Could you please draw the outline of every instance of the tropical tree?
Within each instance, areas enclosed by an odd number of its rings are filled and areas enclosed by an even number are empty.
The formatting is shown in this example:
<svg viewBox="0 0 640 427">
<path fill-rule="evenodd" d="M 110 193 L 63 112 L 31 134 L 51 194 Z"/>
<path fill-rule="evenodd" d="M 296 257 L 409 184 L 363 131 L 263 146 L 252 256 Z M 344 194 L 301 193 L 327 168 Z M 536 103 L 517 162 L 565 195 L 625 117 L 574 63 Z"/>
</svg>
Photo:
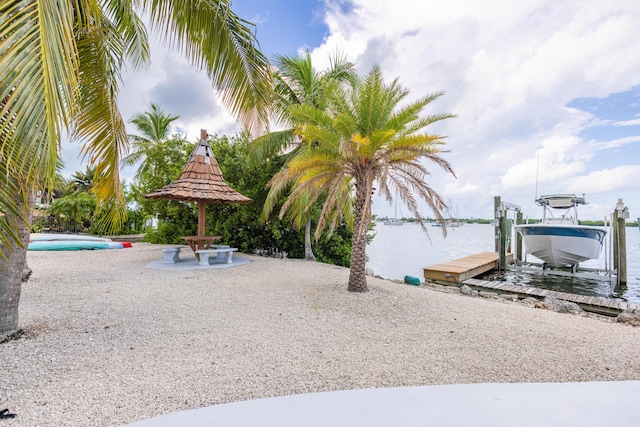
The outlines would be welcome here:
<svg viewBox="0 0 640 427">
<path fill-rule="evenodd" d="M 325 109 L 325 99 L 327 90 L 333 85 L 346 83 L 350 77 L 354 75 L 354 65 L 341 55 L 335 54 L 330 60 L 330 67 L 324 71 L 315 70 L 309 53 L 305 52 L 295 56 L 276 56 L 274 62 L 276 69 L 273 75 L 274 85 L 274 97 L 271 106 L 272 117 L 276 123 L 286 125 L 287 129 L 269 133 L 255 140 L 250 151 L 250 157 L 254 160 L 267 158 L 274 155 L 282 154 L 284 150 L 289 150 L 289 158 L 295 156 L 300 149 L 304 149 L 306 145 L 304 141 L 298 138 L 294 131 L 295 122 L 289 112 L 289 108 L 294 105 L 304 105 Z M 298 229 L 305 227 L 305 260 L 315 260 L 311 243 L 311 215 L 309 210 L 305 209 L 308 201 L 307 195 L 301 194 L 296 203 L 290 203 L 287 213 Z M 279 194 L 271 192 L 264 206 L 262 218 L 266 221 L 279 198 Z"/>
<path fill-rule="evenodd" d="M 161 200 L 145 198 L 144 195 L 156 190 L 178 179 L 193 150 L 194 144 L 188 141 L 184 135 L 174 134 L 152 150 L 148 151 L 144 160 L 144 164 L 132 189 L 135 194 L 135 201 L 140 206 L 142 215 L 148 218 L 154 217 L 159 219 L 160 223 L 158 230 L 147 230 L 145 239 L 153 243 L 177 243 L 181 241 L 180 236 L 191 235 L 195 234 L 197 230 L 197 213 L 191 204 L 170 200 Z"/>
<path fill-rule="evenodd" d="M 71 193 L 75 194 L 84 193 L 93 193 L 94 189 L 94 185 L 96 177 L 96 167 L 87 164 L 84 171 L 76 171 L 72 176 L 68 183 L 68 189 Z"/>
<path fill-rule="evenodd" d="M 155 163 L 145 161 L 155 150 L 159 149 L 162 145 L 170 136 L 172 122 L 180 117 L 176 115 L 170 115 L 166 113 L 157 105 L 152 103 L 149 111 L 135 113 L 129 122 L 135 125 L 140 135 L 129 135 L 131 143 L 132 152 L 121 161 L 124 166 L 132 166 L 138 162 L 143 161 L 137 170 L 136 175 L 138 181 L 143 171 L 152 170 L 154 174 L 159 165 Z"/>
<path fill-rule="evenodd" d="M 79 193 L 70 194 L 58 199 L 54 200 L 50 209 L 52 213 L 58 217 L 64 216 L 67 221 L 69 229 L 77 230 L 85 221 L 89 221 L 93 216 L 96 205 L 96 197 L 86 192 L 77 192 Z"/>
<path fill-rule="evenodd" d="M 250 23 L 238 17 L 231 9 L 231 2 L 222 0 L 181 1 L 163 0 L 80 0 L 57 2 L 46 0 L 3 0 L 0 4 L 0 159 L 0 291 L 0 337 L 17 328 L 22 272 L 26 265 L 26 251 L 37 179 L 52 180 L 59 155 L 61 132 L 66 129 L 71 139 L 84 143 L 83 153 L 95 167 L 98 181 L 94 183 L 100 209 L 109 209 L 109 214 L 101 217 L 116 228 L 124 219 L 125 205 L 118 167 L 128 142 L 124 124 L 117 105 L 121 69 L 127 60 L 135 67 L 145 64 L 149 57 L 146 29 L 141 18 L 143 14 L 172 47 L 185 54 L 194 66 L 207 73 L 215 87 L 220 89 L 221 101 L 248 127 L 253 129 L 267 121 L 265 107 L 271 90 L 271 76 L 266 58 L 258 51 Z"/>
<path fill-rule="evenodd" d="M 38 195 L 37 202 L 44 204 L 50 203 L 53 199 L 61 196 L 66 189 L 68 183 L 66 178 L 62 175 L 62 171 L 64 168 L 64 162 L 59 158 L 56 165 L 56 174 L 53 181 L 49 180 L 48 182 L 41 182 L 41 188 L 38 189 Z"/>
<path fill-rule="evenodd" d="M 290 185 L 293 189 L 281 210 L 281 214 L 302 195 L 308 198 L 307 210 L 322 194 L 326 196 L 315 233 L 317 239 L 327 223 L 333 228 L 349 213 L 353 214 L 353 235 L 348 290 L 354 292 L 368 292 L 365 273 L 366 253 L 366 236 L 371 220 L 371 199 L 375 183 L 389 202 L 395 194 L 405 203 L 425 232 L 426 228 L 419 213 L 416 195 L 430 206 L 440 223 L 444 225 L 442 211 L 446 206 L 441 197 L 424 179 L 431 173 L 421 161 L 426 160 L 455 175 L 449 163 L 440 156 L 444 137 L 424 131 L 428 125 L 454 116 L 450 114 L 421 115 L 424 108 L 444 93 L 438 92 L 401 106 L 409 92 L 400 86 L 397 79 L 387 86 L 380 70 L 376 65 L 367 76 L 354 78 L 347 87 L 335 86 L 327 94 L 327 108 L 320 108 L 302 104 L 290 106 L 289 113 L 296 124 L 295 132 L 307 145 L 270 182 L 271 192 L 277 192 Z"/>
</svg>

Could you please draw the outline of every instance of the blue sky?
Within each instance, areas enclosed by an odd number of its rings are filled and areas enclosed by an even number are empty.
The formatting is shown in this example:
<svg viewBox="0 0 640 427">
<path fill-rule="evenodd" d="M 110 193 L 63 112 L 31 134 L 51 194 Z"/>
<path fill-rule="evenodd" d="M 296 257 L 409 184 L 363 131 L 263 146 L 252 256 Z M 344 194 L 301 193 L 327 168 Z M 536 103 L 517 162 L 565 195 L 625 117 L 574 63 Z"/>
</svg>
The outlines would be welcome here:
<svg viewBox="0 0 640 427">
<path fill-rule="evenodd" d="M 300 47 L 307 46 L 311 49 L 320 45 L 328 31 L 328 29 L 323 20 L 324 4 L 317 0 L 274 0 L 270 1 L 248 0 L 237 0 L 232 3 L 232 8 L 239 16 L 256 24 L 256 35 L 260 44 L 261 50 L 271 58 L 274 54 L 289 55 L 295 55 Z"/>
<path fill-rule="evenodd" d="M 640 54 L 636 32 L 640 25 L 640 3 L 636 0 L 519 0 L 450 0 L 446 2 L 401 0 L 238 1 L 231 5 L 239 15 L 256 23 L 256 35 L 265 54 L 295 54 L 300 48 L 309 50 L 318 69 L 326 68 L 329 56 L 337 49 L 345 53 L 363 75 L 378 63 L 388 81 L 397 77 L 415 99 L 440 89 L 446 92 L 426 113 L 455 113 L 458 117 L 435 126 L 432 131 L 448 136 L 445 158 L 453 165 L 457 179 L 434 168 L 428 182 L 447 200 L 451 200 L 461 216 L 491 218 L 494 195 L 522 206 L 527 216 L 541 216 L 534 202 L 536 194 L 585 193 L 589 203 L 581 212 L 581 218 L 598 219 L 612 211 L 618 198 L 623 198 L 634 218 L 640 215 Z M 124 119 L 147 109 L 151 102 L 160 104 L 167 112 L 180 115 L 176 129 L 195 139 L 202 127 L 211 133 L 232 134 L 238 130 L 233 118 L 222 109 L 207 79 L 194 71 L 177 53 L 168 51 L 153 38 L 151 66 L 145 70 L 126 72 L 119 103 Z M 393 216 L 393 205 L 376 198 L 373 213 Z M 75 171 L 74 148 L 64 151 L 68 170 Z M 133 170 L 122 170 L 125 177 L 133 175 Z"/>
</svg>

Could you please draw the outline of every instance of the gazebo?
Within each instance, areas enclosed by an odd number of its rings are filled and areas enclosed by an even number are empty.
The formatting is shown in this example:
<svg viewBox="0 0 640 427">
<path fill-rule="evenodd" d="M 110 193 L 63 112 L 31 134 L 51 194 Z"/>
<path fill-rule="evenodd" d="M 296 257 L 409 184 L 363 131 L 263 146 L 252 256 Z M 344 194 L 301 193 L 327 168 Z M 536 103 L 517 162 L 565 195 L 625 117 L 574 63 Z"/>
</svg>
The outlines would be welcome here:
<svg viewBox="0 0 640 427">
<path fill-rule="evenodd" d="M 235 204 L 242 204 L 252 202 L 252 199 L 239 193 L 225 182 L 218 163 L 207 140 L 208 136 L 206 130 L 201 130 L 200 139 L 178 179 L 167 185 L 143 197 L 150 198 L 194 202 L 198 202 L 198 227 L 197 236 L 186 236 L 182 237 L 192 249 L 199 260 L 198 254 L 194 252 L 199 249 L 208 249 L 213 242 L 219 240 L 221 236 L 205 236 L 205 219 L 206 203 Z"/>
</svg>

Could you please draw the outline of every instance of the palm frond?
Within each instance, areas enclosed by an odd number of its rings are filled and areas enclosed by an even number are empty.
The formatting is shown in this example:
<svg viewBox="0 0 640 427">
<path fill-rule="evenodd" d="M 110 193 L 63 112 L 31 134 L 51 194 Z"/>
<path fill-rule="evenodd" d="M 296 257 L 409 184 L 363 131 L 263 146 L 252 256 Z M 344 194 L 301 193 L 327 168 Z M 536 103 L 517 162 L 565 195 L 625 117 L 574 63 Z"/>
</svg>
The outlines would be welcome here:
<svg viewBox="0 0 640 427">
<path fill-rule="evenodd" d="M 94 190 L 98 198 L 98 212 L 107 208 L 110 212 L 100 218 L 122 222 L 112 224 L 115 230 L 124 222 L 124 195 L 120 180 L 119 169 L 120 162 L 128 150 L 128 138 L 123 120 L 117 105 L 117 96 L 120 79 L 120 70 L 127 53 L 133 51 L 127 47 L 127 39 L 122 37 L 117 28 L 99 9 L 96 16 L 84 15 L 77 29 L 77 42 L 80 65 L 81 88 L 79 99 L 79 110 L 73 121 L 72 138 L 84 142 L 82 153 L 91 165 L 95 165 Z"/>
<path fill-rule="evenodd" d="M 267 107 L 271 99 L 271 75 L 268 60 L 257 48 L 257 41 L 252 31 L 253 24 L 237 16 L 231 9 L 231 0 L 184 0 L 179 2 L 168 0 L 145 0 L 144 5 L 149 12 L 152 24 L 170 45 L 181 51 L 194 66 L 206 72 L 218 91 L 222 102 L 233 114 L 237 116 L 246 128 L 255 132 L 268 127 Z"/>
<path fill-rule="evenodd" d="M 77 72 L 77 54 L 73 30 L 73 7 L 67 2 L 31 2 L 16 0 L 6 0 L 0 7 L 0 96 L 3 101 L 0 111 L 1 134 L 4 139 L 1 147 L 3 160 L 9 164 L 12 170 L 33 183 L 41 173 L 48 177 L 55 177 L 55 167 L 58 154 L 60 127 L 69 123 L 76 109 L 75 97 L 79 80 Z"/>
<path fill-rule="evenodd" d="M 51 187 L 55 178 L 61 127 L 69 123 L 76 109 L 75 98 L 78 86 L 77 55 L 73 31 L 73 7 L 68 3 L 7 0 L 0 3 L 0 155 L 5 181 L 0 187 L 0 211 L 11 214 L 23 222 L 25 218 L 19 206 L 28 206 L 26 192 L 31 190 L 39 179 Z M 15 225 L 3 220 L 0 224 L 1 240 L 6 243 L 9 239 L 16 241 Z"/>
<path fill-rule="evenodd" d="M 349 229 L 353 229 L 353 212 L 352 177 L 344 174 L 336 174 L 328 185 L 326 192 L 327 196 L 321 211 L 316 229 L 315 236 L 318 240 L 327 223 L 329 221 L 329 226 L 328 235 L 331 235 L 339 224 L 344 221 Z"/>
<path fill-rule="evenodd" d="M 276 131 L 268 133 L 252 141 L 247 158 L 252 164 L 256 164 L 266 158 L 282 154 L 284 150 L 293 146 L 294 145 L 295 137 L 293 129 L 287 129 L 280 131 Z"/>
<path fill-rule="evenodd" d="M 116 32 L 122 36 L 125 49 L 125 57 L 129 58 L 134 68 L 148 64 L 150 57 L 150 53 L 147 32 L 143 22 L 135 11 L 134 6 L 140 2 L 137 0 L 109 0 L 104 3 L 104 11 L 107 19 L 114 23 Z"/>
<path fill-rule="evenodd" d="M 163 109 L 156 104 L 151 103 L 149 111 L 135 113 L 129 122 L 135 125 L 141 135 L 129 135 L 135 140 L 147 141 L 151 143 L 160 144 L 170 136 L 171 130 L 171 124 L 181 116 L 167 114 Z"/>
</svg>

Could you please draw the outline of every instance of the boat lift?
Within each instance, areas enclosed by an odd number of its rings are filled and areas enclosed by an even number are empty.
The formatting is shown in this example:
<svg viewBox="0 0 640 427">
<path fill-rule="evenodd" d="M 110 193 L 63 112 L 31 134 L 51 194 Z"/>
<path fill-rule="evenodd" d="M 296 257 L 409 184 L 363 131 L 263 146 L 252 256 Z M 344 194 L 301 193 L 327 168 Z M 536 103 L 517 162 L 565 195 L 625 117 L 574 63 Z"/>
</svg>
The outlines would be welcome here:
<svg viewBox="0 0 640 427">
<path fill-rule="evenodd" d="M 495 249 L 498 254 L 498 270 L 524 272 L 533 274 L 550 275 L 582 278 L 601 281 L 615 282 L 616 286 L 627 283 L 625 221 L 629 216 L 628 208 L 624 206 L 623 200 L 619 198 L 614 212 L 608 218 L 604 217 L 604 222 L 608 235 L 604 242 L 605 260 L 604 268 L 586 268 L 577 266 L 573 268 L 549 268 L 543 263 L 530 262 L 526 260 L 526 254 L 523 250 L 522 237 L 514 231 L 513 224 L 523 224 L 523 216 L 520 206 L 501 200 L 500 196 L 496 196 L 494 200 L 495 216 Z M 513 263 L 508 263 L 508 253 L 514 254 Z M 513 213 L 512 218 L 508 218 L 510 213 Z M 515 239 L 511 238 L 515 234 Z"/>
</svg>

